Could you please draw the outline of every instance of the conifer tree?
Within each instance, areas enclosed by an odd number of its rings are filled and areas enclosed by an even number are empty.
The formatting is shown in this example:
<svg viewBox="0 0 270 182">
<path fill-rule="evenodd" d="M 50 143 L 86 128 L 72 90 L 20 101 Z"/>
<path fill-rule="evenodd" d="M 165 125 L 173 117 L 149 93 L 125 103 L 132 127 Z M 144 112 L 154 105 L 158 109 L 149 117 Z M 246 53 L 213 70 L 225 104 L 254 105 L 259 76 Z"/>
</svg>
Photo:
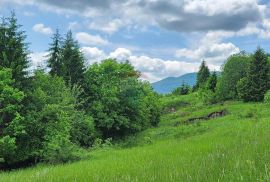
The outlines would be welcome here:
<svg viewBox="0 0 270 182">
<path fill-rule="evenodd" d="M 66 35 L 66 37 L 63 43 L 62 52 L 61 51 L 62 57 L 63 58 L 61 58 L 64 64 L 64 72 L 63 77 L 66 82 L 73 84 L 77 84 L 81 85 L 84 77 L 85 66 L 84 65 L 84 58 L 82 52 L 81 52 L 77 41 L 74 40 L 72 36 L 72 32 L 70 30 Z"/>
<path fill-rule="evenodd" d="M 269 66 L 267 61 L 267 57 L 263 49 L 259 48 L 255 51 L 255 53 L 249 66 L 246 79 L 239 84 L 239 90 L 240 92 L 242 91 L 247 93 L 239 93 L 242 97 L 244 101 L 251 101 L 255 102 L 262 101 L 264 97 L 265 94 L 269 88 Z M 242 89 L 242 88 L 246 88 L 247 89 Z"/>
<path fill-rule="evenodd" d="M 28 74 L 27 69 L 29 67 L 28 52 L 29 54 L 28 48 L 28 44 L 24 43 L 26 38 L 25 32 L 20 30 L 21 25 L 17 24 L 17 20 L 14 12 L 12 12 L 11 17 L 3 19 L 0 25 L 0 67 L 3 68 L 10 68 L 12 71 L 12 78 L 15 80 L 14 85 L 18 88 L 23 88 L 25 85 L 27 74 Z"/>
<path fill-rule="evenodd" d="M 216 72 L 212 72 L 214 73 L 212 74 L 211 75 L 208 79 L 207 84 L 207 89 L 212 90 L 210 91 L 215 92 L 216 87 L 217 83 L 217 76 Z"/>
<path fill-rule="evenodd" d="M 50 45 L 48 59 L 48 67 L 50 68 L 50 72 L 48 72 L 52 75 L 61 76 L 63 76 L 64 72 L 64 68 L 63 61 L 61 58 L 61 36 L 58 29 L 56 29 L 56 33 L 54 34 L 52 38 L 52 42 Z"/>
<path fill-rule="evenodd" d="M 197 75 L 197 79 L 195 87 L 195 89 L 197 89 L 203 86 L 203 84 L 204 86 L 206 82 L 210 75 L 210 72 L 208 67 L 207 66 L 205 61 L 203 61 L 200 67 L 199 71 Z"/>
</svg>

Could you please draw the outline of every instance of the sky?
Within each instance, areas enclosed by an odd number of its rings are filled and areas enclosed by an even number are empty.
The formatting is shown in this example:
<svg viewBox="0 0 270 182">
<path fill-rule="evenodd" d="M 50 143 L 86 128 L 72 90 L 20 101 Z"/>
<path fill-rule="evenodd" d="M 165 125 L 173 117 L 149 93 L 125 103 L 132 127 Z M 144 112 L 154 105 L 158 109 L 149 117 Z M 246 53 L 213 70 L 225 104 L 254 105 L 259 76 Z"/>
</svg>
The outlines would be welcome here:
<svg viewBox="0 0 270 182">
<path fill-rule="evenodd" d="M 17 16 L 19 24 L 24 25 L 20 28 L 25 31 L 27 36 L 26 42 L 30 43 L 29 48 L 31 52 L 30 56 L 32 67 L 45 64 L 48 47 L 55 30 L 59 29 L 61 34 L 65 35 L 68 30 L 72 30 L 74 38 L 78 41 L 85 56 L 87 66 L 107 58 L 114 58 L 121 62 L 127 60 L 141 73 L 142 79 L 154 82 L 167 77 L 175 77 L 188 73 L 198 71 L 200 63 L 205 60 L 210 69 L 219 71 L 221 66 L 230 55 L 245 51 L 251 54 L 260 45 L 266 52 L 270 52 L 270 1 L 266 0 L 154 0 L 61 0 L 0 0 L 0 15 L 6 17 L 14 10 Z"/>
</svg>

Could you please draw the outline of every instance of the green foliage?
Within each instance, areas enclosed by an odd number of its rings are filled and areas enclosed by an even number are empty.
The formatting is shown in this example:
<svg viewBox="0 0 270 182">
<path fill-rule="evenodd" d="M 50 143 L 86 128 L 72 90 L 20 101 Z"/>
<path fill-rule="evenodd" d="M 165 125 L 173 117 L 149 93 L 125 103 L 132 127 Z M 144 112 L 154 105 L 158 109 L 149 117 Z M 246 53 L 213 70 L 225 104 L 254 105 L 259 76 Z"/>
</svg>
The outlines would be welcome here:
<svg viewBox="0 0 270 182">
<path fill-rule="evenodd" d="M 172 90 L 172 94 L 177 95 L 188 95 L 186 94 L 190 93 L 191 89 L 192 88 L 188 85 L 184 83 L 179 87 L 177 88 L 173 91 Z"/>
<path fill-rule="evenodd" d="M 217 85 L 217 89 L 216 89 L 219 100 L 223 100 L 234 99 L 238 98 L 237 85 L 238 81 L 244 77 L 246 76 L 248 66 L 251 60 L 251 56 L 248 55 L 243 52 L 241 52 L 241 53 L 230 56 L 227 60 L 222 69 L 222 73 L 220 78 L 218 81 Z"/>
<path fill-rule="evenodd" d="M 20 114 L 20 110 L 22 106 L 21 103 L 24 97 L 24 93 L 13 87 L 14 80 L 12 80 L 12 71 L 9 69 L 0 69 L 0 126 L 0 158 L 3 158 L 5 163 L 11 163 L 20 160 L 18 155 L 16 155 L 17 149 L 19 144 L 17 143 L 18 138 L 25 134 L 24 125 L 24 118 Z"/>
<path fill-rule="evenodd" d="M 211 90 L 209 91 L 215 92 L 216 90 L 217 81 L 217 77 L 216 72 L 213 72 L 213 74 L 211 74 L 206 83 L 206 89 Z"/>
<path fill-rule="evenodd" d="M 77 111 L 75 107 L 76 99 L 70 89 L 65 84 L 62 78 L 48 75 L 38 70 L 34 75 L 31 87 L 31 97 L 28 98 L 31 100 L 31 105 L 28 106 L 28 110 L 26 122 L 27 127 L 26 128 L 28 135 L 27 144 L 25 150 L 28 151 L 29 158 L 32 158 L 36 160 L 40 160 L 52 163 L 65 162 L 70 159 L 71 160 L 78 157 L 73 156 L 75 145 L 82 146 L 90 146 L 92 143 L 94 133 L 92 124 L 93 120 L 85 115 L 82 111 Z"/>
<path fill-rule="evenodd" d="M 95 64 L 88 69 L 86 73 L 86 92 L 90 99 L 88 107 L 95 121 L 95 126 L 101 131 L 104 138 L 124 136 L 131 133 L 142 130 L 152 125 L 157 125 L 159 118 L 159 110 L 157 97 L 153 92 L 149 85 L 138 80 L 138 74 L 128 62 L 124 63 L 118 63 L 114 60 L 108 59 L 99 64 Z"/>
<path fill-rule="evenodd" d="M 264 102 L 266 103 L 270 103 L 270 91 L 267 91 L 264 97 Z"/>
<path fill-rule="evenodd" d="M 203 104 L 207 105 L 210 104 L 214 104 L 218 102 L 216 94 L 212 90 L 208 89 L 205 87 L 201 88 L 200 88 L 197 93 L 197 95 L 199 98 L 203 103 Z"/>
<path fill-rule="evenodd" d="M 28 56 L 28 47 L 26 43 L 25 44 L 26 35 L 25 37 L 25 32 L 20 30 L 21 25 L 18 25 L 16 17 L 14 12 L 12 12 L 11 16 L 8 18 L 3 18 L 3 20 L 0 24 L 0 68 L 10 68 L 12 71 L 12 78 L 14 79 L 14 83 L 13 83 L 16 87 L 20 89 L 25 88 L 26 81 L 27 71 L 29 65 Z"/>
<path fill-rule="evenodd" d="M 249 78 L 245 77 L 241 79 L 240 79 L 237 84 L 237 90 L 239 98 L 243 99 L 244 101 L 248 101 L 247 98 L 249 97 L 248 94 L 248 88 L 249 90 L 248 85 L 248 79 Z"/>
<path fill-rule="evenodd" d="M 249 101 L 253 101 L 257 102 L 259 101 L 263 101 L 265 93 L 266 93 L 269 88 L 269 66 L 266 54 L 264 53 L 263 49 L 259 48 L 258 48 L 254 54 L 248 68 L 246 79 L 240 83 L 239 84 L 239 89 L 240 93 L 239 94 L 242 99 L 247 102 Z"/>
<path fill-rule="evenodd" d="M 194 95 L 177 96 L 173 95 L 162 97 L 162 103 L 170 103 L 169 100 L 183 100 L 192 104 L 176 109 L 175 113 L 168 113 L 163 115 L 159 127 L 148 129 L 128 138 L 129 145 L 121 143 L 115 147 L 102 147 L 103 140 L 99 139 L 99 143 L 101 147 L 90 151 L 90 158 L 83 161 L 61 165 L 39 165 L 31 168 L 8 172 L 4 172 L 0 173 L 0 179 L 7 182 L 16 181 L 20 182 L 29 181 L 130 181 L 133 179 L 140 181 L 150 181 L 147 179 L 154 179 L 157 181 L 175 182 L 176 181 L 205 181 L 214 182 L 219 181 L 223 182 L 232 181 L 268 181 L 269 177 L 270 169 L 265 166 L 270 166 L 270 159 L 268 154 L 270 145 L 269 140 L 270 120 L 269 105 L 261 103 L 246 103 L 230 101 L 224 102 L 224 105 L 201 106 L 196 104 L 199 100 L 194 101 Z M 222 117 L 200 122 L 196 124 L 181 124 L 175 127 L 174 122 L 179 121 L 183 121 L 187 119 L 206 115 L 214 111 L 217 111 L 228 108 L 229 115 Z M 185 116 L 181 117 L 179 113 L 183 111 L 189 114 Z"/>
<path fill-rule="evenodd" d="M 196 89 L 197 89 L 204 86 L 206 83 L 210 75 L 210 72 L 208 67 L 207 66 L 205 61 L 203 61 L 200 66 L 199 73 L 198 71 L 197 78 L 195 88 Z"/>
</svg>

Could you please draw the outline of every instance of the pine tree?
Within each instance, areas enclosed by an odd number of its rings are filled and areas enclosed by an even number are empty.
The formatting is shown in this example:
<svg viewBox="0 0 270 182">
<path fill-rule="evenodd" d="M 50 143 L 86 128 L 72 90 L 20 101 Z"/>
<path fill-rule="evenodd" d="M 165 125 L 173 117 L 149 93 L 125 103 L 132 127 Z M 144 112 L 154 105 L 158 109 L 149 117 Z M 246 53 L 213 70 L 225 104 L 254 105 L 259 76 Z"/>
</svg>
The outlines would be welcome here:
<svg viewBox="0 0 270 182">
<path fill-rule="evenodd" d="M 208 67 L 207 66 L 205 61 L 203 61 L 200 67 L 199 71 L 197 75 L 197 79 L 195 87 L 197 89 L 203 86 L 203 84 L 204 86 L 206 82 L 210 75 L 210 72 Z"/>
<path fill-rule="evenodd" d="M 11 17 L 7 18 L 4 18 L 1 24 L 0 25 L 0 60 L 0 67 L 3 68 L 8 68 L 12 69 L 12 77 L 15 81 L 13 85 L 20 89 L 25 87 L 26 79 L 28 73 L 27 70 L 29 66 L 28 53 L 29 53 L 28 48 L 28 44 L 25 43 L 26 35 L 25 37 L 25 32 L 20 30 L 21 25 L 18 24 L 14 12 L 12 12 Z"/>
<path fill-rule="evenodd" d="M 57 29 L 55 34 L 54 34 L 52 38 L 52 42 L 50 45 L 48 59 L 48 67 L 50 68 L 50 72 L 48 72 L 52 75 L 61 76 L 63 76 L 64 72 L 64 68 L 63 61 L 61 58 L 61 35 L 59 34 L 59 30 Z"/>
<path fill-rule="evenodd" d="M 263 99 L 265 94 L 269 88 L 269 66 L 267 61 L 267 57 L 263 49 L 259 48 L 258 48 L 253 56 L 252 60 L 249 66 L 247 73 L 246 81 L 241 84 L 240 83 L 241 88 L 239 88 L 240 92 L 242 90 L 246 92 L 245 94 L 241 93 L 238 93 L 243 96 L 244 101 L 252 101 L 256 102 L 264 100 Z M 241 89 L 243 87 L 247 89 Z"/>
<path fill-rule="evenodd" d="M 207 89 L 212 90 L 210 91 L 215 92 L 216 87 L 217 83 L 217 76 L 216 72 L 212 72 L 214 73 L 212 74 L 211 75 L 208 79 L 207 84 Z"/>
<path fill-rule="evenodd" d="M 64 41 L 61 54 L 62 54 L 62 58 L 61 58 L 64 64 L 64 73 L 63 77 L 66 82 L 73 84 L 77 84 L 81 85 L 84 78 L 84 73 L 85 69 L 84 62 L 84 58 L 82 52 L 81 52 L 77 41 L 74 40 L 72 36 L 72 32 L 70 30 L 66 35 L 66 37 Z"/>
</svg>

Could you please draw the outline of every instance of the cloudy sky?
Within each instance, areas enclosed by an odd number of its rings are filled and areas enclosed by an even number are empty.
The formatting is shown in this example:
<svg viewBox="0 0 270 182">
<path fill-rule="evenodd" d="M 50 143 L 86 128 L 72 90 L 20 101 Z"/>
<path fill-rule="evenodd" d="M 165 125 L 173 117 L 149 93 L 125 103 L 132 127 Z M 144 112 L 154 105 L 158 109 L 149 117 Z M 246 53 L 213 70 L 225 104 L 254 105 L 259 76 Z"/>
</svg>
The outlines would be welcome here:
<svg viewBox="0 0 270 182">
<path fill-rule="evenodd" d="M 201 61 L 205 60 L 212 70 L 218 70 L 227 57 L 240 51 L 253 52 L 259 45 L 270 53 L 270 4 L 268 0 L 225 0 L 221 1 L 213 0 L 75 0 L 0 0 L 0 15 L 9 16 L 11 10 L 15 10 L 19 23 L 23 25 L 22 29 L 26 31 L 27 39 L 30 44 L 31 58 L 34 66 L 43 64 L 50 39 L 56 28 L 64 35 L 70 28 L 73 32 L 74 38 L 78 40 L 85 55 L 88 65 L 92 63 L 109 57 L 116 58 L 120 61 L 128 59 L 142 74 L 142 78 L 153 82 L 171 76 L 178 76 L 185 73 L 197 71 Z"/>
</svg>

